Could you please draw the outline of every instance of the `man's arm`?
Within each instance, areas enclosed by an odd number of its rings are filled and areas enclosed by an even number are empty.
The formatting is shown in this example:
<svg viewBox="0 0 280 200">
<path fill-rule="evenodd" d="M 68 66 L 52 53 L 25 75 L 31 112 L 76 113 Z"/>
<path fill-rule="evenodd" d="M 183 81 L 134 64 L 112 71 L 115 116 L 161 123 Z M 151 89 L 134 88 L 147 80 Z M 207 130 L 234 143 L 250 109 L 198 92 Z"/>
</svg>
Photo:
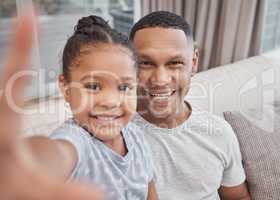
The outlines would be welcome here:
<svg viewBox="0 0 280 200">
<path fill-rule="evenodd" d="M 222 186 L 219 188 L 219 194 L 221 199 L 224 200 L 251 200 L 250 195 L 248 191 L 246 183 L 243 183 L 243 184 L 236 186 L 232 187 L 228 187 Z"/>
<path fill-rule="evenodd" d="M 158 196 L 156 190 L 156 189 L 154 181 L 152 181 L 149 183 L 148 190 L 148 195 L 147 200 L 158 200 Z"/>
</svg>

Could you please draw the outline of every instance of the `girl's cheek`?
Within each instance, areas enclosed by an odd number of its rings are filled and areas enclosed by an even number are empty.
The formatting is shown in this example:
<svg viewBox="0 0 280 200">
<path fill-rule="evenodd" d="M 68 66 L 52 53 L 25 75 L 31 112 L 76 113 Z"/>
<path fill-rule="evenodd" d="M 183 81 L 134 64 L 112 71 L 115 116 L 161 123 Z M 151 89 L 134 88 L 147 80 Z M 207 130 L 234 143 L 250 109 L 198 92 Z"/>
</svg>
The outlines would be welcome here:
<svg viewBox="0 0 280 200">
<path fill-rule="evenodd" d="M 85 100 L 87 107 L 92 108 L 93 108 L 98 101 L 98 95 L 88 92 L 87 91 L 84 95 L 84 100 L 85 98 L 84 102 Z"/>
<path fill-rule="evenodd" d="M 125 102 L 124 102 L 125 104 L 126 109 L 127 107 L 128 112 L 133 113 L 133 115 L 136 111 L 137 102 L 137 98 L 136 91 L 135 93 L 130 95 L 126 96 Z"/>
<path fill-rule="evenodd" d="M 92 107 L 94 103 L 93 100 L 94 98 L 84 90 L 82 89 L 78 89 L 78 88 L 70 95 L 72 95 L 71 100 L 71 105 L 72 103 L 71 109 L 73 114 L 80 114 L 86 111 Z"/>
</svg>

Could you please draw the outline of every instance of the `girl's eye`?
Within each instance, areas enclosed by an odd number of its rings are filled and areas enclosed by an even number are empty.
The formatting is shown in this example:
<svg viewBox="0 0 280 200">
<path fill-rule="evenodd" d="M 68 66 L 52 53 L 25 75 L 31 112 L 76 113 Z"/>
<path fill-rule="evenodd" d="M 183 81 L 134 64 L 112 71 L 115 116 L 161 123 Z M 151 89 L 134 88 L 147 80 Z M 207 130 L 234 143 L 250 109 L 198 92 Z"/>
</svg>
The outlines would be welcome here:
<svg viewBox="0 0 280 200">
<path fill-rule="evenodd" d="M 120 85 L 119 88 L 120 91 L 127 92 L 133 89 L 133 86 L 126 84 L 122 85 Z"/>
<path fill-rule="evenodd" d="M 138 63 L 140 67 L 145 68 L 149 68 L 149 67 L 153 66 L 153 62 L 149 61 L 139 61 L 139 63 Z"/>
<path fill-rule="evenodd" d="M 139 64 L 147 65 L 151 65 L 151 62 L 149 61 L 140 61 Z"/>
<path fill-rule="evenodd" d="M 89 84 L 85 84 L 85 86 L 84 87 L 89 90 L 98 91 L 102 90 L 101 89 L 101 88 L 100 84 L 96 83 L 91 83 Z"/>
</svg>

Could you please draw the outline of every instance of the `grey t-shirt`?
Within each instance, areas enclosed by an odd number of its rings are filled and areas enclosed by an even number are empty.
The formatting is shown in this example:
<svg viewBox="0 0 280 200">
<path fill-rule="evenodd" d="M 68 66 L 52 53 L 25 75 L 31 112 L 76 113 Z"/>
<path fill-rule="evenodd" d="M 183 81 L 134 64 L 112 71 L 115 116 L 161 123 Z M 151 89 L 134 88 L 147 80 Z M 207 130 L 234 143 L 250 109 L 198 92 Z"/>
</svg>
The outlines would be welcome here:
<svg viewBox="0 0 280 200">
<path fill-rule="evenodd" d="M 222 119 L 212 115 L 210 113 L 193 109 L 191 116 L 183 123 L 174 129 L 160 128 L 148 122 L 138 114 L 134 117 L 133 122 L 139 126 L 138 130 L 138 134 L 144 133 L 147 141 L 150 145 L 152 152 L 155 171 L 155 179 L 159 200 L 218 200 L 219 198 L 217 190 L 221 185 L 226 186 L 236 186 L 245 182 L 245 175 L 241 160 L 241 156 L 238 142 L 236 137 L 229 124 Z"/>
<path fill-rule="evenodd" d="M 108 199 L 115 200 L 142 200 L 147 199 L 148 188 L 148 184 L 153 178 L 153 165 L 152 165 L 150 152 L 148 146 L 145 141 L 142 133 L 136 133 L 133 128 L 135 125 L 131 124 L 122 130 L 122 132 L 126 145 L 128 149 L 128 153 L 123 157 L 113 151 L 100 141 L 90 135 L 86 130 L 81 127 L 72 119 L 70 119 L 52 133 L 50 138 L 55 139 L 66 140 L 73 144 L 78 154 L 78 161 L 74 170 L 70 178 L 71 181 L 77 181 L 96 184 L 100 186 L 104 189 Z"/>
</svg>

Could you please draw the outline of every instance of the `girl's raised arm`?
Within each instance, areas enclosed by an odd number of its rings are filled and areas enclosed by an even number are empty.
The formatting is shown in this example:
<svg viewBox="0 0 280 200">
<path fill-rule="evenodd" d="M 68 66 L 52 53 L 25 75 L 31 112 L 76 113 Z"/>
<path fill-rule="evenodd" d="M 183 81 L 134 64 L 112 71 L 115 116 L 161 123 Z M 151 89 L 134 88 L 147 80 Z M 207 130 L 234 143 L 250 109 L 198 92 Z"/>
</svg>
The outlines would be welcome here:
<svg viewBox="0 0 280 200">
<path fill-rule="evenodd" d="M 52 169 L 54 174 L 59 173 L 67 175 L 67 166 L 70 170 L 73 161 L 75 163 L 75 154 L 72 146 L 65 142 L 52 141 L 45 138 L 33 138 L 26 144 L 21 140 L 19 135 L 20 131 L 20 116 L 9 103 L 11 99 L 19 106 L 23 104 L 23 93 L 27 81 L 26 77 L 21 77 L 13 82 L 10 94 L 6 93 L 6 89 L 9 85 L 12 76 L 25 69 L 28 62 L 32 46 L 33 35 L 32 35 L 35 22 L 34 13 L 29 11 L 18 20 L 14 30 L 14 35 L 10 43 L 10 47 L 4 68 L 2 67 L 0 83 L 0 199 L 17 200 L 44 199 L 53 200 L 70 199 L 74 200 L 79 199 L 100 199 L 103 197 L 97 189 L 65 183 L 63 179 L 54 176 L 50 176 Z M 62 161 L 62 166 L 58 166 L 59 157 L 68 156 L 64 164 Z M 43 167 L 41 166 L 46 163 L 50 163 Z M 44 173 L 49 170 L 50 173 Z M 65 167 L 65 173 L 63 170 Z"/>
</svg>

